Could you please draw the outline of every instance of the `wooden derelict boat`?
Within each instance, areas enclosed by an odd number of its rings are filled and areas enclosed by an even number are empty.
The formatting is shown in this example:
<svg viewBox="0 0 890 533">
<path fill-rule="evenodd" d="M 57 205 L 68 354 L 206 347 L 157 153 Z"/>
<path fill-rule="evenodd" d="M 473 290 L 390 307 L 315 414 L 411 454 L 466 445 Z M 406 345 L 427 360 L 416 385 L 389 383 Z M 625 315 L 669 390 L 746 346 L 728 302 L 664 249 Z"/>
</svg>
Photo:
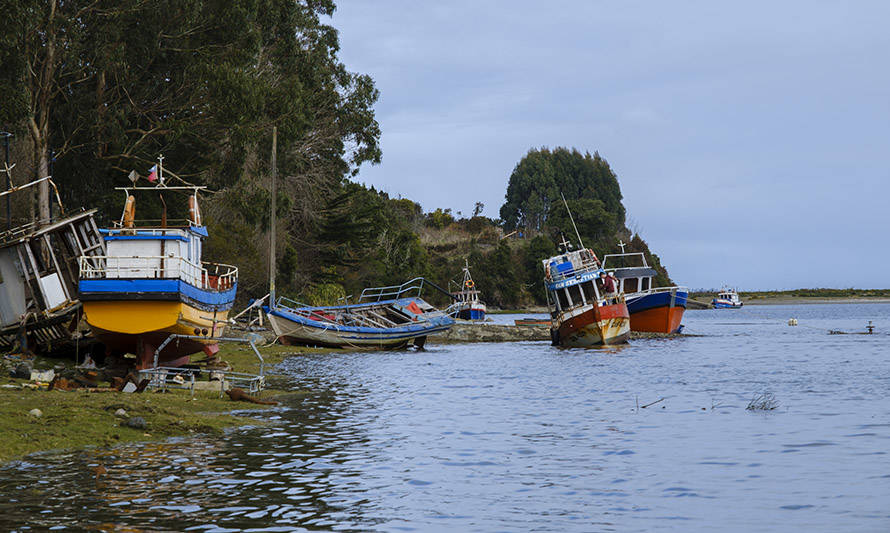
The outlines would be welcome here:
<svg viewBox="0 0 890 533">
<path fill-rule="evenodd" d="M 105 245 L 94 220 L 95 209 L 66 215 L 51 178 L 45 177 L 0 193 L 1 198 L 47 181 L 53 190 L 60 214 L 58 218 L 9 228 L 0 234 L 0 352 L 16 349 L 50 355 L 74 351 L 93 339 L 84 336 L 85 331 L 78 328 L 83 310 L 77 296 L 77 263 L 80 256 L 89 264 L 98 265 L 105 252 Z M 10 172 L 12 167 L 6 167 L 6 174 Z"/>
<path fill-rule="evenodd" d="M 456 319 L 480 321 L 484 320 L 487 309 L 485 304 L 480 299 L 480 292 L 475 287 L 475 283 L 470 273 L 468 265 L 465 259 L 465 266 L 463 269 L 463 279 L 458 290 L 451 293 L 454 303 L 453 302 L 445 312 Z"/>
<path fill-rule="evenodd" d="M 735 289 L 725 288 L 712 300 L 713 307 L 717 309 L 737 309 L 742 307 L 743 303 L 740 299 L 738 292 Z"/>
<path fill-rule="evenodd" d="M 619 283 L 618 291 L 624 293 L 630 317 L 631 331 L 663 333 L 678 333 L 682 327 L 681 323 L 688 296 L 688 288 L 679 286 L 667 287 L 652 287 L 652 281 L 657 272 L 647 264 L 644 253 L 622 253 L 603 256 L 603 269 L 615 276 Z"/>
<path fill-rule="evenodd" d="M 187 363 L 190 355 L 202 351 L 210 356 L 219 351 L 216 338 L 221 336 L 236 294 L 238 270 L 234 266 L 202 262 L 202 246 L 208 230 L 203 226 L 198 203 L 198 193 L 203 186 L 165 186 L 162 169 L 157 186 L 120 188 L 127 196 L 123 214 L 116 226 L 103 231 L 108 252 L 99 265 L 85 257 L 81 257 L 79 290 L 87 322 L 98 339 L 105 344 L 107 355 L 137 354 L 137 369 L 152 368 L 155 350 L 172 334 L 199 336 L 204 338 L 178 339 L 167 344 L 159 354 L 159 362 L 167 366 L 177 366 Z M 189 219 L 168 223 L 165 204 L 160 225 L 156 221 L 138 222 L 135 218 L 135 192 L 151 192 L 157 194 L 183 194 L 188 197 Z"/>
<path fill-rule="evenodd" d="M 454 320 L 419 297 L 424 283 L 423 278 L 416 278 L 402 285 L 364 289 L 357 304 L 337 306 L 308 306 L 283 297 L 278 298 L 272 305 L 262 307 L 277 337 L 282 344 L 364 349 L 403 349 L 413 343 L 417 347 L 423 347 L 427 336 L 446 331 L 454 324 Z"/>
<path fill-rule="evenodd" d="M 626 343 L 630 333 L 630 318 L 623 294 L 601 295 L 597 280 L 602 270 L 595 255 L 588 248 L 569 252 L 570 244 L 564 240 L 562 245 L 565 252 L 542 261 L 545 272 L 545 288 L 551 315 L 551 337 L 553 345 L 577 347 Z"/>
</svg>

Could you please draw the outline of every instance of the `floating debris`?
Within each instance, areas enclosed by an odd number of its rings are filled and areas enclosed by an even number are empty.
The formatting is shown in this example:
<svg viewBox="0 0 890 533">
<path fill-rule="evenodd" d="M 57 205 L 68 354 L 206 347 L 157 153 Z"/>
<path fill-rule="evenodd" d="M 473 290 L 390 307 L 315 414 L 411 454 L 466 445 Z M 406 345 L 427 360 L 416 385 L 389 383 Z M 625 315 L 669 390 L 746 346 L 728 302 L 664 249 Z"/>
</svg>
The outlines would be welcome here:
<svg viewBox="0 0 890 533">
<path fill-rule="evenodd" d="M 766 392 L 754 396 L 747 406 L 745 410 L 761 410 L 766 411 L 775 410 L 779 405 L 779 404 L 772 392 Z"/>
</svg>

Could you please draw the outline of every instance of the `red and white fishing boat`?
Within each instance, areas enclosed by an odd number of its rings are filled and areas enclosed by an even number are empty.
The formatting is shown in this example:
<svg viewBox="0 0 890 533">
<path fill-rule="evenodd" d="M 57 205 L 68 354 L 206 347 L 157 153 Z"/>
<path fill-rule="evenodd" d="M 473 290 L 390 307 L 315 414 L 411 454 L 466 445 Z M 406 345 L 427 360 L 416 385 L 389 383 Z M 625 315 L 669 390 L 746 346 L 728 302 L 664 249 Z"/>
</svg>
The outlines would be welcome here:
<svg viewBox="0 0 890 533">
<path fill-rule="evenodd" d="M 542 261 L 545 272 L 545 285 L 551 316 L 551 337 L 553 345 L 577 347 L 626 343 L 630 333 L 630 316 L 623 294 L 616 292 L 604 294 L 598 280 L 603 271 L 593 251 L 585 248 L 571 252 L 571 244 L 564 240 L 562 244 L 564 253 Z"/>
</svg>

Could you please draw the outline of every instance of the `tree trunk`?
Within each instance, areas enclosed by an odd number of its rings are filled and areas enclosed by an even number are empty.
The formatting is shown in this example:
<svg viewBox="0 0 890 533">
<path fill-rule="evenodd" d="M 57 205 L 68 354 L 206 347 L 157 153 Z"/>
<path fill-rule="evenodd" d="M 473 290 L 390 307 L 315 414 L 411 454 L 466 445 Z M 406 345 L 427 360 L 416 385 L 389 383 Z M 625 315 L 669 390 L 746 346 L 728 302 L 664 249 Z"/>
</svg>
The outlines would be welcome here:
<svg viewBox="0 0 890 533">
<path fill-rule="evenodd" d="M 48 182 L 44 181 L 38 185 L 38 210 L 41 223 L 50 223 L 50 194 Z M 49 176 L 49 163 L 45 140 L 37 155 L 37 174 L 39 179 Z"/>
</svg>

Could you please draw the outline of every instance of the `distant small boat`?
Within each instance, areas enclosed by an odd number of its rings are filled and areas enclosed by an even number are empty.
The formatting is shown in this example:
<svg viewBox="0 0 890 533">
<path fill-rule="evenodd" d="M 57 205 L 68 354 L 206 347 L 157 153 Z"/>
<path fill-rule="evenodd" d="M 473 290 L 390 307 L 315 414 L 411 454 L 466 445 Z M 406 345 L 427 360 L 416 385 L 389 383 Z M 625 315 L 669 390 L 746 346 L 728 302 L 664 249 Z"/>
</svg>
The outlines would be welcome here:
<svg viewBox="0 0 890 533">
<path fill-rule="evenodd" d="M 238 269 L 234 266 L 202 262 L 203 241 L 209 235 L 201 219 L 197 195 L 202 186 L 165 186 L 161 168 L 157 186 L 121 188 L 127 196 L 123 214 L 116 226 L 103 231 L 108 254 L 103 257 L 81 257 L 79 291 L 87 322 L 110 355 L 136 354 L 138 370 L 154 367 L 154 353 L 172 333 L 202 338 L 182 338 L 168 344 L 159 353 L 158 362 L 168 366 L 187 364 L 190 355 L 202 351 L 211 356 L 218 351 L 217 337 L 221 336 L 236 295 Z M 188 219 L 168 221 L 165 203 L 161 221 L 135 221 L 135 196 L 130 193 L 183 194 L 188 197 Z"/>
<path fill-rule="evenodd" d="M 603 256 L 603 268 L 614 275 L 619 280 L 619 292 L 624 292 L 630 316 L 631 331 L 663 333 L 676 333 L 680 332 L 682 318 L 685 311 L 689 288 L 679 286 L 665 287 L 652 287 L 652 282 L 657 272 L 648 265 L 644 253 L 622 253 Z M 623 250 L 623 243 L 619 243 Z"/>
<path fill-rule="evenodd" d="M 514 324 L 518 326 L 541 326 L 550 325 L 551 321 L 547 319 L 529 318 L 523 318 L 521 319 L 515 319 Z"/>
<path fill-rule="evenodd" d="M 733 289 L 723 289 L 712 301 L 713 307 L 717 309 L 734 309 L 741 308 L 743 304 L 737 291 Z"/>
<path fill-rule="evenodd" d="M 569 252 L 570 244 L 563 239 L 562 247 L 566 252 L 542 261 L 545 272 L 545 288 L 551 313 L 551 337 L 553 345 L 576 347 L 626 343 L 630 333 L 630 316 L 623 294 L 607 295 L 601 293 L 596 281 L 602 271 L 596 257 L 589 248 Z"/>
<path fill-rule="evenodd" d="M 402 285 L 364 289 L 357 304 L 334 306 L 308 306 L 283 297 L 278 298 L 274 303 L 263 308 L 277 337 L 282 344 L 364 349 L 398 349 L 407 347 L 411 344 L 421 348 L 429 335 L 447 331 L 454 323 L 453 319 L 420 298 L 420 292 L 423 286 L 424 278 L 416 278 Z"/>
<path fill-rule="evenodd" d="M 465 259 L 465 266 L 463 269 L 463 279 L 459 290 L 452 292 L 451 295 L 454 301 L 445 312 L 456 318 L 464 320 L 484 320 L 487 308 L 485 304 L 480 300 L 480 292 L 475 287 L 475 283 L 470 273 L 468 265 Z"/>
</svg>

